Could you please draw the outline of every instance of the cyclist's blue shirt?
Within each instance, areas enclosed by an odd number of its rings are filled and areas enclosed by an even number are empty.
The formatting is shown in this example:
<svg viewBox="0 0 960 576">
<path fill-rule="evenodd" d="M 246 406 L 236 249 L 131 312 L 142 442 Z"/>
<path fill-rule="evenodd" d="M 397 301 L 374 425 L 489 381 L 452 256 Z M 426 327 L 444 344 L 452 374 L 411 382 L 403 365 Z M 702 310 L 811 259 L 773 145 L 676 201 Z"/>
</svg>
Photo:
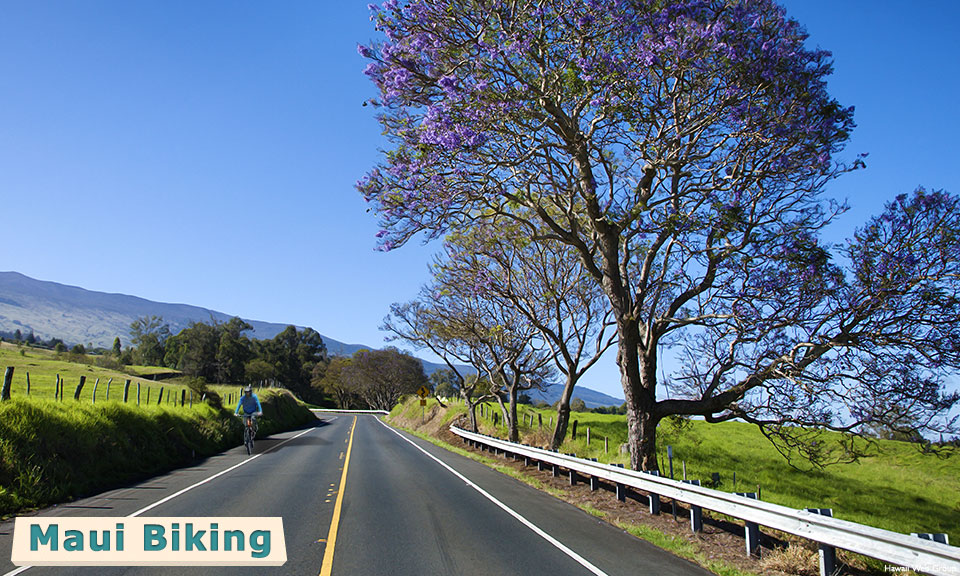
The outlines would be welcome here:
<svg viewBox="0 0 960 576">
<path fill-rule="evenodd" d="M 245 414 L 251 414 L 257 412 L 262 412 L 262 408 L 258 396 L 254 393 L 249 396 L 242 395 L 235 411 L 237 413 L 239 413 L 242 407 Z"/>
</svg>

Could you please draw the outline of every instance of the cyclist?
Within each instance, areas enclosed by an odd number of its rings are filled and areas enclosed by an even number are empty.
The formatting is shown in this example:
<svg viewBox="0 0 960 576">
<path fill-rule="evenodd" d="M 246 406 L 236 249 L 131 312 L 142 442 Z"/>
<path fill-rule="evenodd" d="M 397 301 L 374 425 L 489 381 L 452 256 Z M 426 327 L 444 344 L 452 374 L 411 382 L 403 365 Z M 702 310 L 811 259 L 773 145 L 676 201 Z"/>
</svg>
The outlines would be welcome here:
<svg viewBox="0 0 960 576">
<path fill-rule="evenodd" d="M 242 407 L 244 414 L 244 424 L 247 425 L 249 419 L 255 419 L 248 424 L 256 426 L 255 418 L 262 416 L 262 408 L 258 396 L 253 393 L 252 386 L 248 385 L 244 389 L 244 393 L 241 397 L 235 411 L 235 415 L 239 415 Z"/>
</svg>

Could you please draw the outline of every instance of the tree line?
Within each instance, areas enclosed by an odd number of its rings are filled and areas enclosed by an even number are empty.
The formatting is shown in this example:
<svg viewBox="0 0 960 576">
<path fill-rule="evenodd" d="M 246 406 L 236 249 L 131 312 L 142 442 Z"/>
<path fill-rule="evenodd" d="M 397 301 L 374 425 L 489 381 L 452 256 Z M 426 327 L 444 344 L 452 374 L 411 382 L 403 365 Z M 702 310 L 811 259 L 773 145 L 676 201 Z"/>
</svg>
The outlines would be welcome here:
<svg viewBox="0 0 960 576">
<path fill-rule="evenodd" d="M 349 358 L 328 355 L 325 343 L 319 333 L 310 328 L 299 330 L 292 324 L 271 339 L 254 339 L 244 334 L 253 328 L 240 318 L 233 318 L 226 322 L 193 323 L 174 336 L 159 316 L 140 318 L 131 325 L 131 342 L 130 355 L 138 364 L 164 366 L 181 371 L 184 375 L 211 383 L 269 384 L 285 387 L 302 399 L 319 405 L 332 404 L 342 407 L 390 410 L 403 394 L 412 393 L 426 382 L 421 361 L 396 349 L 359 351 Z M 349 371 L 342 370 L 345 363 L 350 365 Z"/>
</svg>

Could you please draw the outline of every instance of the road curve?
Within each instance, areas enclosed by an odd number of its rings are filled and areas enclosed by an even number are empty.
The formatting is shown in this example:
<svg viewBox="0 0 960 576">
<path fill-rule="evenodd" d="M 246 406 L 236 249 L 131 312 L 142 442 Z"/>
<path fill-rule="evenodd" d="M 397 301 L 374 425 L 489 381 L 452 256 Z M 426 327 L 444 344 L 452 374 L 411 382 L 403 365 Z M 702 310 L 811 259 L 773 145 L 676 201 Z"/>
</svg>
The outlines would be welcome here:
<svg viewBox="0 0 960 576">
<path fill-rule="evenodd" d="M 283 516 L 288 562 L 282 567 L 203 568 L 165 567 L 35 567 L 19 573 L 27 576 L 73 574 L 142 575 L 198 573 L 209 574 L 384 575 L 397 576 L 435 574 L 497 575 L 514 574 L 706 576 L 709 572 L 645 543 L 571 506 L 478 463 L 391 428 L 372 415 L 325 414 L 315 427 L 257 441 L 257 457 L 249 457 L 239 448 L 148 481 L 42 511 L 47 516 Z M 0 523 L 0 576 L 11 576 L 17 569 L 9 562 L 13 521 Z"/>
</svg>

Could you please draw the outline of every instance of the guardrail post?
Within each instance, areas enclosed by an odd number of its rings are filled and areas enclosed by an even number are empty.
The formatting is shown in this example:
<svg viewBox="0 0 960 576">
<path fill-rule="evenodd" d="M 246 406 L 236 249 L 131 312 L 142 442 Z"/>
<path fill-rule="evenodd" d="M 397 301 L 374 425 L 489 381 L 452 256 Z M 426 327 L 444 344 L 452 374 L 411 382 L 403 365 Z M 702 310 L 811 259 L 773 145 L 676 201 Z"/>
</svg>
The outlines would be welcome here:
<svg viewBox="0 0 960 576">
<path fill-rule="evenodd" d="M 569 478 L 570 486 L 574 486 L 577 484 L 578 476 L 575 470 L 571 469 L 569 471 Z"/>
<path fill-rule="evenodd" d="M 661 507 L 661 502 L 658 494 L 651 492 L 648 495 L 649 511 L 651 515 L 659 515 Z M 660 471 L 648 471 L 644 473 L 654 476 L 660 477 Z"/>
<path fill-rule="evenodd" d="M 693 532 L 702 532 L 702 508 L 699 506 L 691 504 L 690 509 L 691 528 Z M 700 486 L 700 480 L 684 480 L 681 482 L 692 485 Z"/>
<path fill-rule="evenodd" d="M 760 556 L 760 538 L 759 525 L 753 522 L 745 521 L 745 529 L 746 551 L 748 556 Z M 736 495 L 750 499 L 757 500 L 757 493 L 735 493 Z"/>
<path fill-rule="evenodd" d="M 618 501 L 625 502 L 627 494 L 627 488 L 624 484 L 616 483 L 616 496 Z"/>
<path fill-rule="evenodd" d="M 600 485 L 600 481 L 598 477 L 594 476 L 590 476 L 589 478 L 590 486 L 590 490 L 592 491 L 596 491 L 599 489 Z"/>
<path fill-rule="evenodd" d="M 822 543 L 818 543 L 818 549 L 820 573 L 821 576 L 831 576 L 836 573 L 836 548 Z M 826 508 L 806 508 L 808 512 L 829 517 L 833 517 L 832 509 Z"/>
<path fill-rule="evenodd" d="M 556 478 L 560 476 L 560 469 L 557 465 L 553 464 L 551 465 L 552 471 L 552 475 L 555 479 Z"/>
</svg>

